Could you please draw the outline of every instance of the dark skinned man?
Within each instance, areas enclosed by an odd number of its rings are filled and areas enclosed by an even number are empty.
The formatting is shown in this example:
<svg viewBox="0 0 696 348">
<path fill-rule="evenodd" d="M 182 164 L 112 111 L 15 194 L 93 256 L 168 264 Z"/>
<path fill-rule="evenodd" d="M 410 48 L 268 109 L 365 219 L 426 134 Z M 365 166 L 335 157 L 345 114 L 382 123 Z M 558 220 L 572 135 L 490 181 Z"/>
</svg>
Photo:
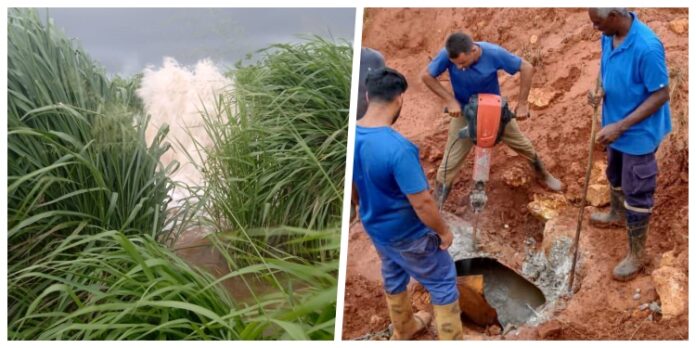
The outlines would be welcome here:
<svg viewBox="0 0 696 348">
<path fill-rule="evenodd" d="M 611 207 L 609 212 L 592 214 L 591 223 L 605 226 L 625 221 L 628 232 L 628 255 L 613 269 L 613 277 L 617 280 L 624 281 L 632 279 L 645 267 L 645 247 L 652 208 L 658 170 L 655 154 L 661 141 L 671 130 L 669 103 L 668 73 L 663 45 L 653 31 L 637 18 L 636 14 L 621 8 L 594 8 L 587 11 L 594 28 L 602 32 L 601 44 L 602 50 L 600 72 L 603 94 L 596 97 L 591 96 L 590 102 L 594 104 L 603 97 L 602 128 L 597 135 L 597 142 L 607 146 L 608 164 L 606 174 L 611 187 Z"/>
</svg>

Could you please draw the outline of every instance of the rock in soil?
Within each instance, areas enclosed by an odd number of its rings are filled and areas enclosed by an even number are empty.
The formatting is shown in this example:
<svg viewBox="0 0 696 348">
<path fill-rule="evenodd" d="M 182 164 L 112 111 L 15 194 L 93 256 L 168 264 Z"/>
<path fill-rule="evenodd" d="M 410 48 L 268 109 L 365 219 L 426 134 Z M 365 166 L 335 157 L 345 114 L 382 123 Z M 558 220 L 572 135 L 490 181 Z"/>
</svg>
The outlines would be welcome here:
<svg viewBox="0 0 696 348">
<path fill-rule="evenodd" d="M 648 305 L 648 309 L 650 309 L 650 311 L 657 313 L 661 313 L 661 308 L 657 302 L 653 301 Z"/>
<path fill-rule="evenodd" d="M 568 205 L 567 201 L 562 194 L 554 193 L 546 193 L 542 194 L 534 194 L 533 199 L 528 205 L 528 209 L 532 215 L 544 221 L 547 221 L 559 215 L 561 210 Z"/>
<path fill-rule="evenodd" d="M 669 24 L 670 29 L 674 32 L 678 34 L 682 34 L 686 32 L 688 29 L 688 19 L 684 18 L 680 18 L 678 19 L 672 20 Z"/>
<path fill-rule="evenodd" d="M 529 94 L 528 98 L 528 102 L 537 109 L 541 109 L 546 108 L 555 97 L 558 93 L 557 91 L 539 88 L 532 88 Z"/>
<path fill-rule="evenodd" d="M 652 272 L 652 279 L 661 302 L 661 311 L 664 319 L 668 319 L 679 316 L 687 310 L 688 306 L 688 293 L 687 289 L 688 279 L 684 272 L 674 267 L 664 266 Z"/>
<path fill-rule="evenodd" d="M 486 331 L 489 336 L 497 336 L 501 334 L 502 332 L 502 328 L 498 325 L 492 325 L 487 327 Z"/>
<path fill-rule="evenodd" d="M 532 179 L 528 168 L 523 168 L 520 166 L 514 166 L 506 170 L 503 174 L 503 182 L 509 186 L 515 188 L 523 187 L 530 183 Z"/>
<path fill-rule="evenodd" d="M 602 207 L 608 205 L 610 202 L 610 189 L 609 185 L 605 184 L 592 184 L 588 186 L 587 198 L 587 202 L 591 205 L 597 207 Z"/>
<path fill-rule="evenodd" d="M 552 320 L 542 324 L 538 328 L 539 337 L 542 339 L 552 339 L 559 338 L 562 333 L 562 326 L 557 320 Z"/>
<path fill-rule="evenodd" d="M 558 245 L 561 244 L 567 244 L 573 240 L 576 228 L 576 221 L 570 217 L 556 217 L 549 220 L 545 224 L 543 232 L 542 247 L 545 256 L 549 261 L 557 259 L 562 255 L 553 255 L 553 252 L 559 250 Z M 551 265 L 557 266 L 554 261 Z"/>
</svg>

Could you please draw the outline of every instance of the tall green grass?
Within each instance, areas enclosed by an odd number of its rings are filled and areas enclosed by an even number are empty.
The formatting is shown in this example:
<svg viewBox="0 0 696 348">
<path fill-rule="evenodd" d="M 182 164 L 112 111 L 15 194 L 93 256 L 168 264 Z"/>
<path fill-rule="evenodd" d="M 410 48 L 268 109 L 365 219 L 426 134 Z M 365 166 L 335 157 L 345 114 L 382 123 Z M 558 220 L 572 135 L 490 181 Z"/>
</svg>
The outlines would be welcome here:
<svg viewBox="0 0 696 348">
<path fill-rule="evenodd" d="M 8 17 L 8 188 L 10 260 L 31 256 L 32 247 L 41 246 L 36 241 L 60 236 L 73 230 L 75 222 L 85 222 L 88 231 L 94 227 L 121 230 L 127 233 L 156 235 L 162 229 L 169 190 L 172 184 L 166 174 L 175 168 L 159 169 L 159 157 L 170 147 L 162 140 L 168 130 L 164 127 L 149 147 L 144 137 L 147 121 L 134 99 L 132 83 L 110 83 L 101 68 L 51 25 L 44 27 L 34 11 L 12 9 Z"/>
<path fill-rule="evenodd" d="M 206 110 L 203 115 L 206 132 L 212 140 L 212 147 L 198 146 L 198 151 L 205 152 L 207 159 L 200 171 L 205 175 L 206 189 L 199 197 L 214 229 L 221 232 L 216 236 L 231 268 L 260 267 L 256 275 L 276 287 L 279 295 L 285 297 L 285 305 L 291 308 L 302 304 L 298 296 L 311 301 L 313 310 L 304 318 L 297 319 L 305 325 L 308 318 L 313 318 L 315 327 L 323 327 L 321 334 L 312 337 L 332 338 L 335 309 L 337 261 L 340 246 L 340 223 L 342 192 L 345 169 L 352 48 L 347 44 L 338 44 L 318 38 L 312 38 L 297 44 L 275 45 L 259 52 L 261 56 L 257 62 L 249 65 L 238 64 L 231 74 L 235 87 L 220 97 L 215 110 Z M 282 286 L 286 277 L 303 280 L 298 287 Z"/>
<path fill-rule="evenodd" d="M 296 339 L 332 339 L 334 310 L 316 311 L 316 307 L 325 307 L 327 302 L 335 301 L 335 292 L 326 291 L 296 296 L 294 305 L 288 305 L 286 297 L 276 294 L 260 297 L 256 303 L 243 306 L 236 303 L 219 284 L 227 278 L 216 280 L 206 273 L 194 269 L 150 237 L 129 237 L 117 231 L 107 231 L 89 236 L 75 234 L 51 243 L 52 251 L 31 265 L 12 273 L 9 279 L 10 295 L 10 300 L 23 310 L 23 314 L 9 321 L 9 339 L 73 339 L 77 340 L 94 339 L 261 339 L 273 338 Z M 278 270 L 288 270 L 292 276 L 301 277 L 311 282 L 333 282 L 320 267 L 305 268 L 275 259 L 268 266 Z M 256 274 L 259 266 L 252 266 L 231 272 L 227 277 Z"/>
<path fill-rule="evenodd" d="M 204 169 L 209 190 L 212 215 L 232 229 L 246 226 L 265 227 L 288 225 L 314 229 L 336 226 L 340 219 L 347 138 L 351 62 L 352 48 L 347 44 L 338 44 L 315 38 L 299 44 L 276 45 L 259 53 L 263 55 L 258 63 L 247 66 L 238 66 L 234 73 L 235 89 L 230 96 L 220 102 L 218 109 L 206 115 L 207 131 L 215 146 L 208 150 L 208 160 Z"/>
</svg>

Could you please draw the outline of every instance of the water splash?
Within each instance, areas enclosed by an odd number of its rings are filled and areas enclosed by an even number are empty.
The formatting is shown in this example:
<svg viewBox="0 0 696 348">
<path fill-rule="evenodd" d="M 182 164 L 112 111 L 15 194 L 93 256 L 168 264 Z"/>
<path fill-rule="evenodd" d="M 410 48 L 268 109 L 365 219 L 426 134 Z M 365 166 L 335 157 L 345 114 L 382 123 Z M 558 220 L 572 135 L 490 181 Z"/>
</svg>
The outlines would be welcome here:
<svg viewBox="0 0 696 348">
<path fill-rule="evenodd" d="M 141 85 L 136 94 L 143 100 L 145 111 L 151 115 L 151 121 L 146 133 L 147 141 L 151 142 L 160 126 L 169 123 L 170 131 L 166 139 L 174 146 L 161 158 L 165 167 L 174 160 L 180 162 L 180 169 L 172 175 L 174 180 L 193 186 L 202 185 L 202 175 L 195 167 L 205 161 L 204 154 L 197 153 L 195 142 L 203 146 L 210 146 L 212 142 L 204 130 L 202 112 L 212 113 L 216 112 L 216 100 L 223 93 L 227 93 L 233 88 L 231 80 L 223 75 L 213 62 L 207 59 L 199 61 L 192 67 L 182 66 L 174 58 L 164 57 L 162 67 L 149 66 L 143 72 Z M 181 196 L 183 192 L 174 192 L 175 200 Z M 192 158 L 187 156 L 187 151 Z"/>
</svg>

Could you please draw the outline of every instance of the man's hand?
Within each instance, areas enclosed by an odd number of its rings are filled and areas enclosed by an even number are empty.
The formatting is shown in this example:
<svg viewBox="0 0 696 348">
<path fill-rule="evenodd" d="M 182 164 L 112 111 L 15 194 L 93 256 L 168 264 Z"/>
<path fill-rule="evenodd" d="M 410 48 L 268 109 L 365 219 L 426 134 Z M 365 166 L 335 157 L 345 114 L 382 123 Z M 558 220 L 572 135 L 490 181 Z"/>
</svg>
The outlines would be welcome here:
<svg viewBox="0 0 696 348">
<path fill-rule="evenodd" d="M 455 99 L 448 101 L 448 102 L 446 106 L 446 112 L 450 117 L 455 118 L 461 116 L 461 107 L 459 103 L 456 99 Z"/>
<path fill-rule="evenodd" d="M 444 234 L 439 235 L 441 240 L 440 247 L 441 250 L 447 250 L 451 245 L 453 241 L 453 235 L 449 229 L 450 228 L 447 228 Z"/>
<path fill-rule="evenodd" d="M 620 123 L 614 123 L 607 126 L 603 127 L 597 135 L 596 142 L 602 145 L 606 146 L 613 142 L 621 136 L 625 130 Z"/>
<path fill-rule="evenodd" d="M 522 103 L 517 105 L 514 112 L 517 119 L 525 119 L 529 117 L 530 115 L 528 105 L 528 103 Z"/>
<path fill-rule="evenodd" d="M 425 68 L 421 74 L 421 79 L 428 88 L 438 96 L 446 101 L 446 106 L 445 113 L 452 117 L 459 117 L 461 114 L 461 107 L 452 93 L 447 90 L 443 86 L 435 77 L 431 76 L 427 68 Z"/>
</svg>

